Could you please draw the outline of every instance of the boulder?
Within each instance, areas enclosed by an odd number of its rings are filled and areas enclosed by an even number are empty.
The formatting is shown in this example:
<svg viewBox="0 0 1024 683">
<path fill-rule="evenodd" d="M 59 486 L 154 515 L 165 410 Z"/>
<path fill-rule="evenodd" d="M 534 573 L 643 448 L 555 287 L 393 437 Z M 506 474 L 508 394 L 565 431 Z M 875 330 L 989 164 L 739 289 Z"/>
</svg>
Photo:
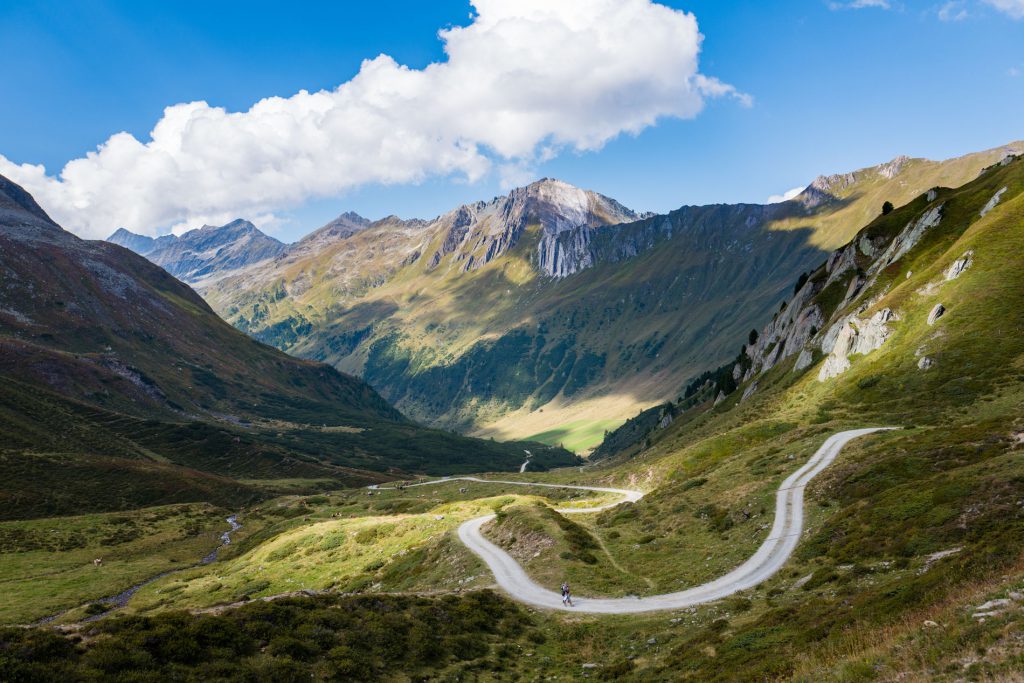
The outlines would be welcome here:
<svg viewBox="0 0 1024 683">
<path fill-rule="evenodd" d="M 937 320 L 945 314 L 946 310 L 942 303 L 940 303 L 935 305 L 929 314 L 927 321 L 927 324 L 930 326 L 934 325 Z"/>
<path fill-rule="evenodd" d="M 922 370 L 928 370 L 934 366 L 934 360 L 928 356 L 924 356 L 919 359 L 917 364 L 918 368 Z"/>
<path fill-rule="evenodd" d="M 968 268 L 973 264 L 973 250 L 969 250 L 952 264 L 944 273 L 945 280 L 948 281 L 956 279 Z"/>
</svg>

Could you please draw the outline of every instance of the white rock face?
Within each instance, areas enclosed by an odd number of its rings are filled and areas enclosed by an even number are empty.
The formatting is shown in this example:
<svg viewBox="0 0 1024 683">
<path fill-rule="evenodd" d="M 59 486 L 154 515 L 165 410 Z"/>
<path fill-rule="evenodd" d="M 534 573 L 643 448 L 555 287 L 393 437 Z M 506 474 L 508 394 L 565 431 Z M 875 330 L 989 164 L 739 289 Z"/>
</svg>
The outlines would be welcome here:
<svg viewBox="0 0 1024 683">
<path fill-rule="evenodd" d="M 956 279 L 973 264 L 973 250 L 969 250 L 952 264 L 944 273 L 945 280 L 948 281 Z"/>
<path fill-rule="evenodd" d="M 878 166 L 878 171 L 880 175 L 888 179 L 891 179 L 898 175 L 910 160 L 909 156 L 900 155 L 889 162 Z"/>
<path fill-rule="evenodd" d="M 725 391 L 720 390 L 714 402 L 714 406 L 717 406 L 725 400 L 726 396 Z"/>
<path fill-rule="evenodd" d="M 941 220 L 943 205 L 939 205 L 929 210 L 917 220 L 907 225 L 901 233 L 894 238 L 885 251 L 869 268 L 869 273 L 875 273 L 896 262 L 919 242 L 921 238 L 928 229 L 937 226 Z"/>
<path fill-rule="evenodd" d="M 809 349 L 803 348 L 795 361 L 794 371 L 801 371 L 810 366 L 813 361 L 813 355 Z"/>
<path fill-rule="evenodd" d="M 994 194 L 993 196 L 980 211 L 980 217 L 984 217 L 989 212 L 998 205 L 1003 194 L 1007 191 L 1008 187 L 1003 187 Z"/>
<path fill-rule="evenodd" d="M 829 273 L 828 277 L 825 284 L 826 287 L 833 282 L 837 280 L 846 272 L 856 267 L 856 247 L 852 244 L 839 251 L 833 252 L 830 256 L 826 264 L 826 269 Z"/>
<path fill-rule="evenodd" d="M 741 403 L 748 399 L 752 395 L 755 393 L 758 387 L 758 383 L 754 382 L 745 389 L 740 400 Z"/>
<path fill-rule="evenodd" d="M 934 325 L 937 320 L 944 315 L 946 310 L 944 306 L 940 303 L 935 305 L 929 314 L 927 321 L 927 324 L 930 326 Z"/>
<path fill-rule="evenodd" d="M 929 203 L 930 202 L 934 201 L 938 195 L 937 191 L 935 189 L 931 189 L 927 192 L 926 199 Z"/>
<path fill-rule="evenodd" d="M 866 236 L 862 236 L 858 242 L 858 247 L 864 256 L 873 256 L 876 250 L 872 240 Z"/>
<path fill-rule="evenodd" d="M 917 365 L 920 370 L 928 370 L 934 366 L 934 360 L 927 356 L 923 356 L 918 361 Z"/>
<path fill-rule="evenodd" d="M 747 354 L 753 361 L 743 379 L 748 379 L 773 367 L 787 358 L 800 353 L 808 342 L 824 324 L 824 317 L 819 306 L 808 303 L 819 290 L 813 283 L 807 281 L 794 296 L 787 307 L 767 326 L 763 329 L 756 343 L 747 349 Z"/>
<path fill-rule="evenodd" d="M 828 332 L 822 342 L 822 350 L 828 354 L 818 376 L 820 382 L 844 373 L 850 366 L 849 356 L 856 354 L 868 354 L 882 346 L 892 333 L 887 323 L 899 318 L 889 307 L 876 312 L 868 321 L 862 321 L 853 315 L 836 323 Z"/>
</svg>

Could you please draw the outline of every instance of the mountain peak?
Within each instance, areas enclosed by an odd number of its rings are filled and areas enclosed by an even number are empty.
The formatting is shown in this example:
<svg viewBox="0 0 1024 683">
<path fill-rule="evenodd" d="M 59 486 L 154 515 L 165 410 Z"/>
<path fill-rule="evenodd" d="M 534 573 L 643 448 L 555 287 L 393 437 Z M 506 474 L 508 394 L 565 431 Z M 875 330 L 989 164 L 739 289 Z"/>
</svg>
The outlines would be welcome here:
<svg viewBox="0 0 1024 683">
<path fill-rule="evenodd" d="M 108 237 L 106 241 L 119 245 L 141 255 L 146 255 L 156 248 L 157 240 L 149 236 L 138 234 L 121 227 Z M 171 234 L 168 238 L 175 239 Z"/>
<path fill-rule="evenodd" d="M 29 214 L 55 226 L 54 222 L 29 193 L 19 185 L 0 174 L 0 210 L 10 211 Z"/>
</svg>

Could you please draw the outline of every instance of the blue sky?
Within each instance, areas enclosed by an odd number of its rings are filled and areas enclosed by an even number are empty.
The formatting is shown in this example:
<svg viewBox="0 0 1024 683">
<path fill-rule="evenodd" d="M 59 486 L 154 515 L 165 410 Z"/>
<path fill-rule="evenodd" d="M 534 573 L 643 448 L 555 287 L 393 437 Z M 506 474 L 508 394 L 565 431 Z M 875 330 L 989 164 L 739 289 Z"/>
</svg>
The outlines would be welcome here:
<svg viewBox="0 0 1024 683">
<path fill-rule="evenodd" d="M 529 155 L 512 178 L 553 176 L 612 196 L 635 209 L 666 211 L 684 204 L 760 201 L 824 174 L 871 165 L 901 154 L 944 158 L 1024 138 L 1024 18 L 1024 4 L 1015 0 L 902 3 L 858 8 L 811 0 L 800 2 L 663 2 L 694 14 L 703 37 L 698 70 L 753 98 L 752 107 L 731 96 L 705 96 L 703 110 L 694 118 L 663 117 L 637 134 L 621 132 L 594 150 L 578 151 L 572 143 Z M 332 2 L 313 7 L 266 2 L 7 2 L 0 5 L 0 40 L 8 60 L 0 76 L 5 101 L 0 110 L 0 153 L 13 164 L 43 164 L 51 177 L 69 160 L 82 157 L 121 130 L 144 142 L 168 105 L 199 100 L 232 111 L 245 111 L 262 98 L 335 88 L 359 74 L 362 61 L 383 53 L 414 70 L 445 59 L 438 29 L 471 24 L 471 5 L 462 1 L 346 3 Z M 504 193 L 500 155 L 488 152 L 495 165 L 468 182 L 464 171 L 447 173 L 429 166 L 419 179 L 384 182 L 372 180 L 333 192 L 318 189 L 259 207 L 278 237 L 293 240 L 343 211 L 354 210 L 373 219 L 388 214 L 431 217 L 460 203 Z M 121 219 L 117 212 L 96 220 L 94 230 Z M 160 225 L 128 227 L 167 230 L 171 223 Z"/>
</svg>

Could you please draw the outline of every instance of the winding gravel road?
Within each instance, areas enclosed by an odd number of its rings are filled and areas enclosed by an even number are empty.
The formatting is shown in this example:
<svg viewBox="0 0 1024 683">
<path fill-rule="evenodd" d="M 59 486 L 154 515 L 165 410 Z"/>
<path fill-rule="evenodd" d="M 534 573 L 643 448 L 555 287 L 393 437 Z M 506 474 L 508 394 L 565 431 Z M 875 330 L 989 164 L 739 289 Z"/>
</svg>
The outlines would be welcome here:
<svg viewBox="0 0 1024 683">
<path fill-rule="evenodd" d="M 849 440 L 895 427 L 858 429 L 840 432 L 828 438 L 809 460 L 783 482 L 777 492 L 775 520 L 768 537 L 750 558 L 736 569 L 713 581 L 679 592 L 643 597 L 611 598 L 596 598 L 574 597 L 574 607 L 562 606 L 560 594 L 535 583 L 510 555 L 482 535 L 481 527 L 496 516 L 488 515 L 465 521 L 457 531 L 462 542 L 485 562 L 494 574 L 497 584 L 518 601 L 541 608 L 600 614 L 622 614 L 677 609 L 717 600 L 756 585 L 771 577 L 784 565 L 797 545 L 804 521 L 803 498 L 806 485 L 833 461 Z M 563 488 L 620 494 L 623 499 L 598 507 L 558 509 L 563 514 L 593 513 L 627 502 L 639 501 L 643 492 L 610 488 L 483 479 L 472 477 L 452 477 L 410 485 L 417 486 L 455 480 L 555 488 Z"/>
</svg>

